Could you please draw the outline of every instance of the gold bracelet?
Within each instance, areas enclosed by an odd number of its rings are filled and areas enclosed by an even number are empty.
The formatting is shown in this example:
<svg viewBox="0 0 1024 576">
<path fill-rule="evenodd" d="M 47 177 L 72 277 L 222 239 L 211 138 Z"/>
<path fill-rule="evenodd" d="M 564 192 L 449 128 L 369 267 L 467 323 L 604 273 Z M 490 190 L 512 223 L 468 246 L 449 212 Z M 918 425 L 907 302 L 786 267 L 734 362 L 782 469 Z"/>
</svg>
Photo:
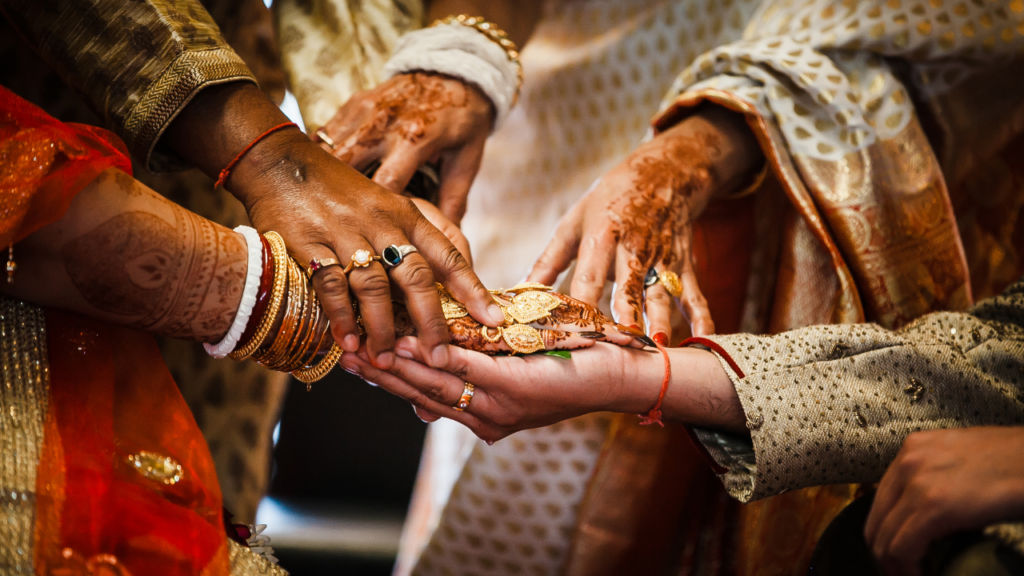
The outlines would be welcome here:
<svg viewBox="0 0 1024 576">
<path fill-rule="evenodd" d="M 234 360 L 241 361 L 251 356 L 262 344 L 266 338 L 279 311 L 284 295 L 286 282 L 287 254 L 283 239 L 275 232 L 268 232 L 263 235 L 268 241 L 274 261 L 273 271 L 274 275 L 270 302 L 264 316 L 261 320 L 256 332 L 251 340 L 242 347 L 227 355 Z"/>
<path fill-rule="evenodd" d="M 512 103 L 513 107 L 518 100 L 523 82 L 523 69 L 519 57 L 518 49 L 515 43 L 509 38 L 507 34 L 496 25 L 487 21 L 482 17 L 475 17 L 464 14 L 452 15 L 435 21 L 431 26 L 458 24 L 475 29 L 504 50 L 510 62 L 515 66 L 517 74 L 517 85 Z"/>
<path fill-rule="evenodd" d="M 303 301 L 302 316 L 298 331 L 294 339 L 293 346 L 289 349 L 289 353 L 283 360 L 280 371 L 291 372 L 304 367 L 307 363 L 304 359 L 315 337 L 317 326 L 320 320 L 321 308 L 314 292 L 310 290 L 308 283 L 303 284 Z"/>
<path fill-rule="evenodd" d="M 337 363 L 344 351 L 337 344 L 333 344 L 330 350 L 318 364 L 309 368 L 295 371 L 291 373 L 295 378 L 304 383 L 311 384 L 321 379 L 329 373 Z"/>
<path fill-rule="evenodd" d="M 271 370 L 278 370 L 282 360 L 288 353 L 301 325 L 304 303 L 302 299 L 302 290 L 299 284 L 302 272 L 298 272 L 293 260 L 289 256 L 288 263 L 287 303 L 280 327 L 270 346 L 265 349 L 254 354 L 252 359 Z"/>
</svg>

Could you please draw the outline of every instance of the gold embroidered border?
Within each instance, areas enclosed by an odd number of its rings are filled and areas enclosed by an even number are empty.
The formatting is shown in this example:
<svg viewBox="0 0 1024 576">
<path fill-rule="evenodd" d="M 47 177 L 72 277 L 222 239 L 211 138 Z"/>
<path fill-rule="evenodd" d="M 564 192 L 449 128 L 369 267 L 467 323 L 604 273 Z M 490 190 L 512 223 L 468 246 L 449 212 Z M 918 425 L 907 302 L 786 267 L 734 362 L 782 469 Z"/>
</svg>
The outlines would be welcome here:
<svg viewBox="0 0 1024 576">
<path fill-rule="evenodd" d="M 0 573 L 33 573 L 33 543 L 36 479 L 47 407 L 49 378 L 44 315 L 41 308 L 0 295 L 0 364 L 2 371 L 0 382 Z"/>
<path fill-rule="evenodd" d="M 255 78 L 241 59 L 234 51 L 226 48 L 184 52 L 171 63 L 156 82 L 147 89 L 127 117 L 123 130 L 129 150 L 149 168 L 152 152 L 159 138 L 176 116 L 203 87 L 232 81 L 243 80 L 255 82 Z"/>
<path fill-rule="evenodd" d="M 244 547 L 233 540 L 229 540 L 229 554 L 232 576 L 250 576 L 257 575 L 280 576 L 288 576 L 289 573 L 278 565 L 272 564 L 261 556 Z"/>
</svg>

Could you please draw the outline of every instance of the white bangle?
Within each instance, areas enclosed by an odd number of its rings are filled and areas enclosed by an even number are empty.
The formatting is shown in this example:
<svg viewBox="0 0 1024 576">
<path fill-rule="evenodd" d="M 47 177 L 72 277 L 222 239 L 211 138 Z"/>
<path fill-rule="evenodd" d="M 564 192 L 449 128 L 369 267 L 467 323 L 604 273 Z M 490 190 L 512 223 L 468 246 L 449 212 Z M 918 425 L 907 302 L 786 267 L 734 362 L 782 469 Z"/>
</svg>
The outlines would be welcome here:
<svg viewBox="0 0 1024 576">
<path fill-rule="evenodd" d="M 259 234 L 255 229 L 245 226 L 238 226 L 234 230 L 242 235 L 246 241 L 248 256 L 247 272 L 241 300 L 233 322 L 224 338 L 216 344 L 205 343 L 204 348 L 209 355 L 215 358 L 224 358 L 237 347 L 238 341 L 244 332 L 256 302 L 256 298 L 260 283 L 263 270 L 263 245 Z"/>
<path fill-rule="evenodd" d="M 507 51 L 480 32 L 468 26 L 453 23 L 438 25 L 406 33 L 399 40 L 391 57 L 382 70 L 384 78 L 418 70 L 435 72 L 458 78 L 479 88 L 492 101 L 496 111 L 494 130 L 500 127 L 513 106 L 519 87 L 519 64 L 510 60 Z"/>
</svg>

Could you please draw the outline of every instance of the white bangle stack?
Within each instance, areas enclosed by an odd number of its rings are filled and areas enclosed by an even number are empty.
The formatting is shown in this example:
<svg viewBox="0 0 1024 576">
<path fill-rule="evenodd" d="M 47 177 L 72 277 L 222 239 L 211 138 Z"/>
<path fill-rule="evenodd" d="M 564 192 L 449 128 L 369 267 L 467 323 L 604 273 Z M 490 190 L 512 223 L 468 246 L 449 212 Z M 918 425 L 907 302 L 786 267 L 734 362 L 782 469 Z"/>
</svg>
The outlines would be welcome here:
<svg viewBox="0 0 1024 576">
<path fill-rule="evenodd" d="M 436 22 L 430 27 L 407 33 L 400 38 L 391 57 L 384 67 L 383 74 L 385 78 L 413 71 L 431 71 L 458 78 L 477 87 L 491 100 L 496 110 L 494 129 L 500 127 L 517 100 L 522 78 L 522 70 L 515 45 L 495 26 L 482 19 L 461 15 Z"/>
<path fill-rule="evenodd" d="M 243 226 L 238 226 L 234 230 L 242 235 L 246 241 L 248 257 L 246 277 L 240 305 L 231 326 L 223 339 L 215 344 L 204 344 L 204 348 L 209 355 L 215 358 L 224 358 L 237 347 L 239 340 L 244 332 L 255 305 L 263 270 L 263 246 L 259 233 L 251 227 Z"/>
</svg>

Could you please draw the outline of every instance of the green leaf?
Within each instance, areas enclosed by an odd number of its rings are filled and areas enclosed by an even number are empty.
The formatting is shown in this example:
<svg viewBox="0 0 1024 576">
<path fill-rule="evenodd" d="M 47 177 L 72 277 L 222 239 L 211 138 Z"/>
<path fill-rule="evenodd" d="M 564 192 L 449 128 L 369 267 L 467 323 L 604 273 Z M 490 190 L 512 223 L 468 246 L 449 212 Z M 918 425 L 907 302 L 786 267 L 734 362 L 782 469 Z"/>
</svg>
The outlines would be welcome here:
<svg viewBox="0 0 1024 576">
<path fill-rule="evenodd" d="M 545 351 L 544 354 L 549 356 L 553 356 L 565 359 L 571 359 L 571 352 L 564 350 L 553 350 L 551 351 Z"/>
</svg>

